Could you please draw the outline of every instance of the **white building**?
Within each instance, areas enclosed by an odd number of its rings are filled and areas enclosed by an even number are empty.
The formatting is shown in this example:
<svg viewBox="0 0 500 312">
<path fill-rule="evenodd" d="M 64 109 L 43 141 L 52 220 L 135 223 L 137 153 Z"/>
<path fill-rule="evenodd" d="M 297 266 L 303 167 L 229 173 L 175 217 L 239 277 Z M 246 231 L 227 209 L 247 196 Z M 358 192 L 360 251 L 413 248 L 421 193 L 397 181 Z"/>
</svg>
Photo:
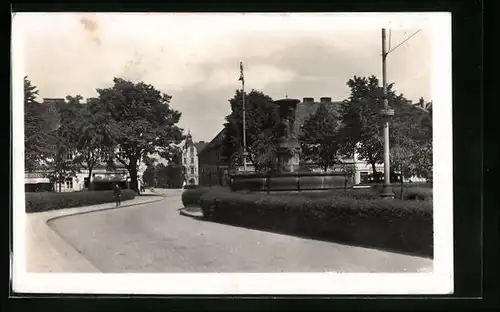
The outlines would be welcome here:
<svg viewBox="0 0 500 312">
<path fill-rule="evenodd" d="M 185 182 L 190 185 L 199 185 L 200 177 L 198 157 L 198 153 L 209 143 L 202 141 L 194 143 L 189 131 L 186 139 L 182 142 L 180 146 L 182 154 L 182 165 L 185 169 Z"/>
<path fill-rule="evenodd" d="M 63 182 L 52 182 L 50 178 L 51 170 L 38 170 L 29 172 L 25 172 L 25 191 L 32 192 L 46 190 L 53 190 L 57 192 L 71 192 L 89 189 L 91 185 L 94 190 L 99 190 L 110 189 L 111 185 L 116 183 L 124 189 L 130 187 L 130 176 L 128 171 L 123 164 L 115 161 L 115 169 L 108 169 L 106 163 L 99 163 L 94 166 L 90 178 L 88 169 L 81 168 L 74 176 L 68 178 Z M 138 187 L 140 190 L 142 183 L 142 175 L 146 169 L 146 165 L 140 161 L 137 170 Z M 72 159 L 75 155 L 68 155 L 68 159 Z M 120 153 L 119 148 L 116 152 Z"/>
</svg>

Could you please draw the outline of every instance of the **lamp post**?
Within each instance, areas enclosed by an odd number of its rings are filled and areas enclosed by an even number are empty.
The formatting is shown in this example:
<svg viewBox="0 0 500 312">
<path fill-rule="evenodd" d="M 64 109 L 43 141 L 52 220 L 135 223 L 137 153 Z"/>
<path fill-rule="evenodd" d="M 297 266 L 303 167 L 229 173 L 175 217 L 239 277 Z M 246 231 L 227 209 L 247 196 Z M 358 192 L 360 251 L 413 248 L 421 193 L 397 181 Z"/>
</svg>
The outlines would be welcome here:
<svg viewBox="0 0 500 312">
<path fill-rule="evenodd" d="M 390 118 L 394 115 L 394 110 L 390 109 L 388 104 L 387 91 L 387 80 L 386 59 L 387 55 L 386 46 L 386 30 L 385 27 L 382 31 L 382 72 L 383 94 L 383 109 L 381 110 L 381 114 L 384 120 L 383 134 L 384 140 L 384 146 L 383 150 L 384 160 L 384 178 L 383 191 L 381 194 L 382 197 L 391 199 L 395 196 L 392 190 L 390 178 L 390 157 L 389 134 L 389 122 Z"/>
</svg>

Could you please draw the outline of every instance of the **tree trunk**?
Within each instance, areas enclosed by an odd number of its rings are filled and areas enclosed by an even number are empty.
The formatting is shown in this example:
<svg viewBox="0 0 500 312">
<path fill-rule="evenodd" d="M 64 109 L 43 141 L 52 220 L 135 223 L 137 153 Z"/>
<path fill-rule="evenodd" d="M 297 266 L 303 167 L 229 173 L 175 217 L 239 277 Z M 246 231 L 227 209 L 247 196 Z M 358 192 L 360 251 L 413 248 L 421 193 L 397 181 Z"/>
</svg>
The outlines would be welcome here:
<svg viewBox="0 0 500 312">
<path fill-rule="evenodd" d="M 138 184 L 137 165 L 137 161 L 131 161 L 130 165 L 128 169 L 130 176 L 130 188 L 140 194 L 140 189 L 139 191 Z"/>
<path fill-rule="evenodd" d="M 88 187 L 89 191 L 93 189 L 92 173 L 92 169 L 90 168 L 89 168 L 88 179 L 88 184 L 89 182 Z"/>
<path fill-rule="evenodd" d="M 326 171 L 327 173 L 328 167 L 328 165 L 325 165 L 323 169 L 325 173 Z"/>
<path fill-rule="evenodd" d="M 375 175 L 377 173 L 376 166 L 376 162 L 372 161 L 370 161 L 370 165 L 372 166 L 373 175 Z"/>
<path fill-rule="evenodd" d="M 400 181 L 401 193 L 401 198 L 399 199 L 403 200 L 404 198 L 404 188 L 403 177 L 403 173 L 401 169 L 400 177 Z"/>
</svg>

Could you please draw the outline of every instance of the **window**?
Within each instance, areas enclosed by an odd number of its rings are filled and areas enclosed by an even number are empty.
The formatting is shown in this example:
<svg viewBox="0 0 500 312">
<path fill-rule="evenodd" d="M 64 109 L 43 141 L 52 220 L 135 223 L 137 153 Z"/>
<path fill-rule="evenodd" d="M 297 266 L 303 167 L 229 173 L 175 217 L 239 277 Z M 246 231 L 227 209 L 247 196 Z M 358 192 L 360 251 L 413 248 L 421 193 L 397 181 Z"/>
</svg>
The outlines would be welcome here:
<svg viewBox="0 0 500 312">
<path fill-rule="evenodd" d="M 73 183 L 72 179 L 67 179 L 65 185 L 67 189 L 72 189 L 73 187 Z"/>
<path fill-rule="evenodd" d="M 191 158 L 191 164 L 194 164 L 194 158 Z"/>
<path fill-rule="evenodd" d="M 191 167 L 191 174 L 194 174 L 194 167 Z"/>
<path fill-rule="evenodd" d="M 68 153 L 67 156 L 67 160 L 72 160 L 73 158 L 73 157 L 72 153 Z"/>
<path fill-rule="evenodd" d="M 183 164 L 186 164 L 187 163 L 186 158 L 183 158 Z"/>
</svg>

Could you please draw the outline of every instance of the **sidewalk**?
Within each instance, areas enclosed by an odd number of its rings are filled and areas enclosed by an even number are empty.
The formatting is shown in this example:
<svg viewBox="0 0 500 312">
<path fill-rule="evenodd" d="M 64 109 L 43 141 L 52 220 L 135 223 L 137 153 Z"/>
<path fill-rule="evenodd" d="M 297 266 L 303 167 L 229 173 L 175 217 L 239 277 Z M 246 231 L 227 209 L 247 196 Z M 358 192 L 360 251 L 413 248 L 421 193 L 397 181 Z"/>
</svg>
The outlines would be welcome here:
<svg viewBox="0 0 500 312">
<path fill-rule="evenodd" d="M 150 203 L 163 200 L 163 196 L 139 196 L 131 200 L 124 201 L 120 207 L 115 207 L 115 203 L 108 203 L 97 205 L 72 208 L 36 213 L 26 214 L 26 263 L 28 272 L 37 273 L 60 272 L 77 272 L 86 273 L 98 272 L 100 271 L 96 268 L 75 249 L 67 243 L 55 232 L 51 229 L 47 223 L 51 220 L 65 216 L 86 213 L 94 211 L 116 209 L 121 209 L 126 207 Z"/>
</svg>

